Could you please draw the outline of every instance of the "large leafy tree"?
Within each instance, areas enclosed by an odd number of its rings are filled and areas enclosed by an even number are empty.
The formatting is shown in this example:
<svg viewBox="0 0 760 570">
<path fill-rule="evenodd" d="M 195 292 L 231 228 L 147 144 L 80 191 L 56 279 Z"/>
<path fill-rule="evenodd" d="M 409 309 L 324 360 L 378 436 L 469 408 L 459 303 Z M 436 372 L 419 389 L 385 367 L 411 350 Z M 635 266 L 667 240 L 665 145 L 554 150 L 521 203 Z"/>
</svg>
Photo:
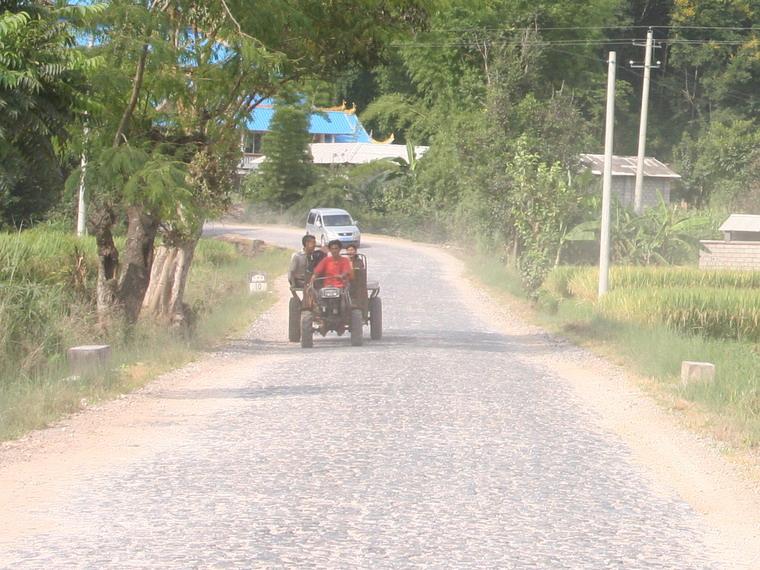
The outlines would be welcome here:
<svg viewBox="0 0 760 570">
<path fill-rule="evenodd" d="M 72 48 L 74 40 L 71 25 L 96 10 L 83 8 L 56 8 L 47 3 L 28 0 L 10 0 L 0 4 L 0 223 L 19 225 L 44 215 L 47 209 L 56 203 L 63 188 L 64 175 L 56 149 L 64 144 L 67 138 L 67 126 L 83 112 L 84 72 L 88 62 Z"/>
<path fill-rule="evenodd" d="M 682 0 L 674 4 L 669 54 L 670 78 L 678 104 L 674 113 L 684 137 L 674 153 L 685 179 L 687 199 L 697 204 L 714 203 L 728 208 L 749 209 L 759 201 L 756 192 L 756 165 L 760 159 L 757 134 L 760 127 L 760 41 L 757 35 L 756 24 L 760 9 L 756 3 L 739 0 L 706 0 L 702 1 Z"/>
<path fill-rule="evenodd" d="M 525 257 L 526 272 L 538 277 L 557 257 L 563 232 L 576 220 L 580 206 L 580 188 L 573 182 L 579 154 L 593 145 L 588 121 L 582 115 L 580 110 L 598 105 L 595 75 L 603 79 L 593 40 L 604 36 L 601 26 L 619 21 L 621 2 L 603 1 L 569 5 L 559 2 L 523 3 L 451 2 L 438 13 L 430 31 L 399 47 L 398 60 L 403 73 L 383 67 L 376 73 L 379 87 L 387 90 L 370 105 L 362 117 L 371 125 L 402 131 L 407 139 L 432 145 L 414 177 L 413 191 L 405 193 L 389 187 L 389 197 L 402 212 L 427 211 L 428 218 L 504 250 L 511 258 Z M 571 44 L 570 50 L 555 47 L 561 37 Z M 588 45 L 576 40 L 579 35 L 591 40 Z"/>
<path fill-rule="evenodd" d="M 388 37 L 424 17 L 416 1 L 373 0 L 371 11 L 356 11 L 350 2 L 299 2 L 271 1 L 251 6 L 249 2 L 229 0 L 202 2 L 194 0 L 111 0 L 102 20 L 90 32 L 96 37 L 95 48 L 109 62 L 90 78 L 99 88 L 99 112 L 93 118 L 91 141 L 93 159 L 90 174 L 95 183 L 91 225 L 98 240 L 100 259 L 98 300 L 100 313 L 106 318 L 114 309 L 125 310 L 129 321 L 146 312 L 166 320 L 183 320 L 182 291 L 204 219 L 223 209 L 234 186 L 232 178 L 239 155 L 239 126 L 263 97 L 274 95 L 285 86 L 306 77 L 324 75 L 352 62 L 372 61 Z M 114 244 L 113 227 L 121 220 L 127 220 L 127 242 L 122 256 Z M 154 259 L 154 239 L 162 238 Z"/>
</svg>

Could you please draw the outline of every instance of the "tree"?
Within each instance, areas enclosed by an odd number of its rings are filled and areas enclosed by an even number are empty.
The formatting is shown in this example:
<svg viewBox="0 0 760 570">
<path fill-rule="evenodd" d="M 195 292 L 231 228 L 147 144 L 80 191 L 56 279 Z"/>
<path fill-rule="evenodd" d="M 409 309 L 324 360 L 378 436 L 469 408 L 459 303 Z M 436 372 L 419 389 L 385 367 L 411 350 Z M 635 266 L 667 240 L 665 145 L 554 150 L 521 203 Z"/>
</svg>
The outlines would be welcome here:
<svg viewBox="0 0 760 570">
<path fill-rule="evenodd" d="M 96 12 L 97 8 L 56 8 L 46 3 L 23 0 L 10 0 L 3 3 L 0 15 L 0 223 L 19 225 L 40 217 L 57 201 L 63 188 L 64 175 L 56 148 L 66 143 L 68 124 L 82 114 L 85 88 L 83 71 L 89 62 L 72 49 L 73 41 L 72 24 Z"/>
<path fill-rule="evenodd" d="M 756 122 L 750 119 L 728 119 L 720 120 L 716 118 L 703 128 L 697 138 L 686 133 L 681 143 L 675 150 L 681 173 L 687 181 L 686 198 L 695 205 L 706 205 L 710 203 L 732 210 L 749 206 L 758 198 L 753 196 L 752 187 L 757 188 L 757 165 L 760 160 L 760 131 Z M 746 213 L 757 213 L 751 210 Z"/>
<path fill-rule="evenodd" d="M 371 61 L 387 39 L 421 17 L 418 2 L 374 0 L 375 13 L 353 10 L 348 2 L 272 2 L 253 11 L 245 1 L 150 0 L 147 4 L 136 0 L 112 0 L 103 18 L 90 31 L 98 39 L 94 50 L 108 57 L 109 67 L 101 67 L 90 79 L 99 86 L 99 112 L 93 117 L 92 140 L 93 152 L 92 167 L 101 185 L 94 194 L 90 223 L 99 245 L 98 309 L 105 323 L 113 313 L 122 313 L 133 323 L 142 312 L 165 322 L 184 322 L 186 308 L 182 302 L 185 281 L 205 218 L 223 210 L 234 186 L 233 178 L 239 155 L 239 129 L 250 112 L 262 99 L 307 76 L 323 74 L 354 61 Z M 113 227 L 124 218 L 128 227 L 124 255 L 120 256 L 113 238 Z M 158 235 L 162 242 L 154 256 L 154 241 Z"/>
<path fill-rule="evenodd" d="M 675 3 L 672 15 L 673 28 L 669 41 L 668 66 L 678 103 L 675 119 L 680 122 L 681 143 L 674 149 L 678 167 L 683 171 L 687 199 L 698 206 L 713 203 L 730 209 L 738 204 L 747 193 L 751 192 L 753 152 L 757 147 L 757 134 L 760 124 L 760 46 L 755 25 L 759 13 L 757 3 L 734 0 L 686 0 Z"/>
<path fill-rule="evenodd" d="M 310 110 L 304 103 L 297 101 L 292 95 L 279 99 L 269 132 L 264 139 L 262 151 L 266 158 L 258 172 L 253 174 L 251 182 L 259 199 L 273 205 L 289 207 L 302 197 L 306 189 L 316 181 L 316 175 L 309 149 L 310 136 L 308 131 Z"/>
</svg>

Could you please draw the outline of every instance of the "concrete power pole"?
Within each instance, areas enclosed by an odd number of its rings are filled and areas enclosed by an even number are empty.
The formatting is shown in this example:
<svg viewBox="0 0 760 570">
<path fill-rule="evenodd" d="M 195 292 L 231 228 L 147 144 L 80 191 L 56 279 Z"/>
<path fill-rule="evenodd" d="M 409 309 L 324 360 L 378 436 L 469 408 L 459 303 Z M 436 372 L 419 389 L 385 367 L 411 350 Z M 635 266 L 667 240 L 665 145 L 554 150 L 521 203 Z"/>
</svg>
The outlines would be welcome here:
<svg viewBox="0 0 760 570">
<path fill-rule="evenodd" d="M 600 297 L 608 291 L 608 282 L 610 251 L 610 222 L 612 170 L 614 119 L 615 82 L 616 68 L 616 51 L 609 51 L 606 113 L 605 142 L 602 209 L 601 224 L 599 273 L 598 296 Z"/>
<path fill-rule="evenodd" d="M 78 199 L 77 224 L 77 236 L 80 237 L 84 236 L 86 232 L 86 208 L 85 193 L 86 187 L 85 180 L 87 164 L 87 159 L 85 150 L 83 148 L 80 164 L 81 168 L 79 188 Z M 88 128 L 84 127 L 84 132 L 85 146 L 87 140 Z"/>
<path fill-rule="evenodd" d="M 86 202 L 85 198 L 86 186 L 86 173 L 87 163 L 86 150 L 89 130 L 86 123 L 83 129 L 83 147 L 80 165 L 81 169 L 78 196 L 77 221 L 77 236 L 82 238 L 86 233 Z M 94 44 L 94 38 L 91 37 L 88 43 L 88 48 L 91 50 Z"/>
<path fill-rule="evenodd" d="M 636 171 L 634 195 L 634 209 L 637 214 L 641 214 L 643 209 L 643 174 L 645 155 L 647 125 L 650 73 L 652 68 L 653 30 L 649 28 L 647 34 L 647 38 L 645 46 L 645 59 L 643 67 L 644 71 L 640 123 L 638 145 L 638 153 Z M 631 60 L 629 63 L 632 68 L 642 68 Z M 659 60 L 653 68 L 659 67 Z"/>
</svg>

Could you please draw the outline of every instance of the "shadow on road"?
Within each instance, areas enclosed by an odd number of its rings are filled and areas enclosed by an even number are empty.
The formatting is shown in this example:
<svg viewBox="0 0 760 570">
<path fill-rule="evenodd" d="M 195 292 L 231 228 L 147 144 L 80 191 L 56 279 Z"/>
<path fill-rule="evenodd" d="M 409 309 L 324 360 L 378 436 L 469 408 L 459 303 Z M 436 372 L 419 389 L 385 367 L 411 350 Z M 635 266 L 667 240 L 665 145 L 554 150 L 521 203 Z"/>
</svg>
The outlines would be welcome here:
<svg viewBox="0 0 760 570">
<path fill-rule="evenodd" d="M 215 388 L 157 392 L 150 396 L 159 399 L 195 400 L 206 399 L 259 399 L 281 397 L 315 396 L 337 391 L 346 387 L 338 385 L 297 385 L 295 386 L 270 386 L 261 388 L 257 387 L 235 388 Z"/>
<path fill-rule="evenodd" d="M 473 331 L 431 330 L 397 331 L 389 330 L 379 342 L 365 338 L 363 347 L 352 347 L 348 336 L 338 337 L 330 332 L 326 337 L 315 337 L 313 349 L 302 349 L 298 343 L 291 343 L 284 341 L 271 341 L 255 339 L 234 339 L 223 349 L 223 353 L 244 354 L 291 355 L 297 353 L 310 354 L 327 350 L 332 351 L 350 351 L 358 355 L 371 353 L 390 354 L 396 351 L 422 350 L 429 351 L 457 351 L 499 353 L 539 354 L 553 351 L 563 344 L 546 334 L 511 335 Z"/>
</svg>

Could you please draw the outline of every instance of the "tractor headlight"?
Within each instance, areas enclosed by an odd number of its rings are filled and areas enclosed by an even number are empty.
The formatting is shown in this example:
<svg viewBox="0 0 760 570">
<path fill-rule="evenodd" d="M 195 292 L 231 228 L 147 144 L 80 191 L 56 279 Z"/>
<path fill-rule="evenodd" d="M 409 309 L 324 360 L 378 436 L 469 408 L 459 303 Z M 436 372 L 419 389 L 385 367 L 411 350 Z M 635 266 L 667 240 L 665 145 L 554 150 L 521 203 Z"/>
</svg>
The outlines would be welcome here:
<svg viewBox="0 0 760 570">
<path fill-rule="evenodd" d="M 320 296 L 325 299 L 334 298 L 340 298 L 340 289 L 332 287 L 327 287 L 320 290 Z"/>
</svg>

